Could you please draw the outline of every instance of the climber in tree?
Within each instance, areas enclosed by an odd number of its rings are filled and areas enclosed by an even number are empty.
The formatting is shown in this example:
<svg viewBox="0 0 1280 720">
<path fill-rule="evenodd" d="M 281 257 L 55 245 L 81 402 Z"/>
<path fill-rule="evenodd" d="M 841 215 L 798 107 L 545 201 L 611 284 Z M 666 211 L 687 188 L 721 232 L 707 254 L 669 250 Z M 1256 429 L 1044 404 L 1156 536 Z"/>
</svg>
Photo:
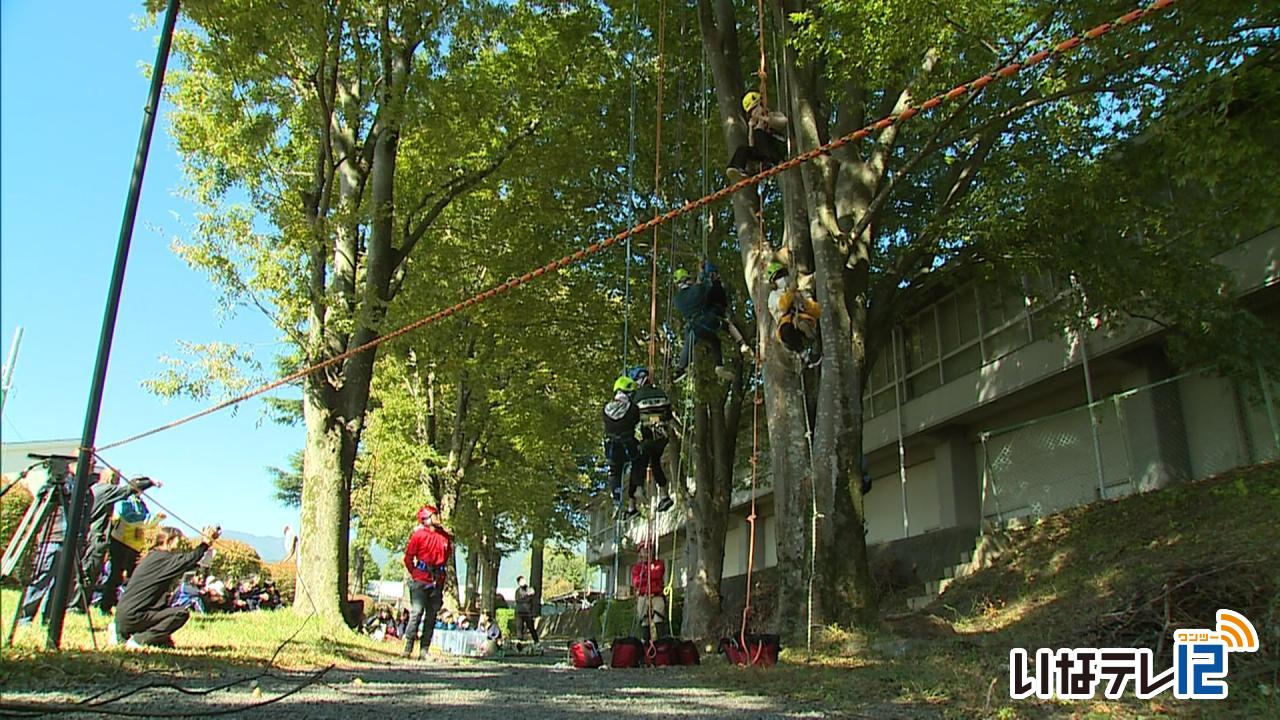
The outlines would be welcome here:
<svg viewBox="0 0 1280 720">
<path fill-rule="evenodd" d="M 697 343 L 705 344 L 712 356 L 717 376 L 726 381 L 733 380 L 734 374 L 723 366 L 723 358 L 719 333 L 724 320 L 709 301 L 714 285 L 704 266 L 696 283 L 685 268 L 677 268 L 672 276 L 677 288 L 673 302 L 683 321 L 683 345 L 681 353 L 674 365 L 677 382 L 681 379 L 693 357 L 694 348 Z"/>
<path fill-rule="evenodd" d="M 604 439 L 604 449 L 607 462 L 610 491 L 615 504 L 621 509 L 622 497 L 622 476 L 626 467 L 630 465 L 630 486 L 634 488 L 643 483 L 645 465 L 639 461 L 640 447 L 637 439 L 640 413 L 633 396 L 638 388 L 635 380 L 625 374 L 616 379 L 613 386 L 614 394 L 612 399 L 605 404 L 603 409 Z"/>
<path fill-rule="evenodd" d="M 752 91 L 743 96 L 742 107 L 747 114 L 748 130 L 748 142 L 736 149 L 730 161 L 726 174 L 732 182 L 738 182 L 748 176 L 749 163 L 759 162 L 763 170 L 776 164 L 786 156 L 787 142 L 786 136 L 788 121 L 785 115 L 779 112 L 770 112 L 763 105 L 761 95 L 757 92 Z"/>
<path fill-rule="evenodd" d="M 641 417 L 637 429 L 638 443 L 638 457 L 634 462 L 628 494 L 628 517 L 638 514 L 636 495 L 645 479 L 645 469 L 650 469 L 661 498 L 657 506 L 657 512 L 663 512 L 671 508 L 673 503 L 668 491 L 668 480 L 662 464 L 662 458 L 669 441 L 670 423 L 673 419 L 670 399 L 664 391 L 654 385 L 647 368 L 637 367 L 628 371 L 628 375 L 638 386 L 633 399 Z"/>
<path fill-rule="evenodd" d="M 803 355 L 810 362 L 817 343 L 818 323 L 821 312 L 819 304 L 813 299 L 810 291 L 791 279 L 787 266 L 776 259 L 767 266 L 766 274 L 772 286 L 768 301 L 769 310 L 777 325 L 777 335 L 782 344 L 793 352 Z"/>
<path fill-rule="evenodd" d="M 744 355 L 751 355 L 751 347 L 747 342 L 744 335 L 734 322 L 729 309 L 729 298 L 720 278 L 717 268 L 711 260 L 707 259 L 702 262 L 702 273 L 708 279 L 709 283 L 706 299 L 706 304 L 709 311 L 720 319 L 722 324 Z"/>
</svg>

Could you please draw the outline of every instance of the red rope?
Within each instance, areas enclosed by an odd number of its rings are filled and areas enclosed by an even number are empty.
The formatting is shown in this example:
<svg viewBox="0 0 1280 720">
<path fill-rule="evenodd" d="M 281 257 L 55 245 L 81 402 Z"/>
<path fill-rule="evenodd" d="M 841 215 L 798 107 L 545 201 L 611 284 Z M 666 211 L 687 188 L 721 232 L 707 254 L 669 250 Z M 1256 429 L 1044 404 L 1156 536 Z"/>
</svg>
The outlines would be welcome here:
<svg viewBox="0 0 1280 720">
<path fill-rule="evenodd" d="M 1169 8 L 1177 0 L 1157 0 L 1150 4 L 1034 54 L 1019 62 L 1012 63 L 894 115 L 890 115 L 820 146 L 795 156 L 745 179 L 683 205 L 515 278 L 349 350 L 213 406 L 161 426 L 100 447 L 104 450 L 125 445 L 208 415 L 301 379 L 319 370 L 327 368 L 374 348 L 380 344 L 451 316 L 549 273 L 577 263 L 623 241 L 725 198 L 737 192 L 851 143 L 858 142 L 873 134 L 989 85 L 1006 79 L 1053 56 L 1064 54 L 1111 31 L 1127 27 L 1139 20 Z"/>
</svg>

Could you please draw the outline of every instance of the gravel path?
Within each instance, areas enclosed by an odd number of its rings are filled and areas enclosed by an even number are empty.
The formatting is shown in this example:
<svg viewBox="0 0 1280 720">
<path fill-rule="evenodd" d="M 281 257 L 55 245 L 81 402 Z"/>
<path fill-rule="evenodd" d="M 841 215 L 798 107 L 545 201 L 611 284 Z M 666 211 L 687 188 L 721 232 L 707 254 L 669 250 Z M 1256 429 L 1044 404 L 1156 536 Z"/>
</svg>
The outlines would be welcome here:
<svg viewBox="0 0 1280 720">
<path fill-rule="evenodd" d="M 621 718 L 803 718 L 836 717 L 820 708 L 788 707 L 779 699 L 726 690 L 717 686 L 714 675 L 703 669 L 678 667 L 628 670 L 574 670 L 552 660 L 524 658 L 488 661 L 461 661 L 403 662 L 329 671 L 317 682 L 272 704 L 249 708 L 298 687 L 307 675 L 279 673 L 261 680 L 260 695 L 247 683 L 203 696 L 185 695 L 170 689 L 149 689 L 101 708 L 106 713 L 58 712 L 59 717 L 99 717 L 109 714 L 143 714 L 154 717 L 208 717 L 215 714 L 251 718 L 329 718 L 343 720 L 426 717 L 477 720 L 536 720 L 542 718 L 579 718 L 594 720 Z M 4 693 L 6 701 L 47 703 L 46 710 L 73 699 L 61 692 L 24 691 Z M 856 717 L 919 718 L 920 714 L 902 714 L 883 706 Z M 189 690 L 211 687 L 218 681 L 180 683 Z M 78 697 L 109 688 L 80 688 Z"/>
</svg>

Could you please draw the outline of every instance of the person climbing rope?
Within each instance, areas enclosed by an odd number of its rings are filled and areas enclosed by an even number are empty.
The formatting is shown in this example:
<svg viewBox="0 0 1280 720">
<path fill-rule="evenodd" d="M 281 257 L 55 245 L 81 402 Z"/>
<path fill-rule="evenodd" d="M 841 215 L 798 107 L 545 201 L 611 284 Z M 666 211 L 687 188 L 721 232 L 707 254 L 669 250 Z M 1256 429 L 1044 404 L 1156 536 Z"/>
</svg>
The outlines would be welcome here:
<svg viewBox="0 0 1280 720">
<path fill-rule="evenodd" d="M 412 657 L 415 642 L 421 625 L 420 659 L 427 659 L 434 630 L 434 621 L 443 603 L 443 592 L 447 576 L 447 568 L 453 554 L 452 537 L 442 528 L 438 510 L 433 506 L 425 504 L 417 513 L 418 525 L 410 536 L 404 555 L 404 564 L 410 575 L 409 594 L 412 609 L 404 636 L 405 642 L 401 657 Z"/>
<path fill-rule="evenodd" d="M 607 462 L 610 492 L 616 507 L 622 509 L 622 478 L 624 470 L 630 464 L 630 477 L 629 484 L 632 490 L 644 482 L 644 465 L 638 460 L 640 453 L 637 431 L 640 420 L 640 413 L 633 396 L 637 389 L 635 380 L 624 374 L 616 379 L 613 386 L 614 396 L 603 407 L 604 441 L 604 450 Z"/>
<path fill-rule="evenodd" d="M 749 163 L 757 162 L 761 164 L 761 169 L 766 169 L 780 162 L 786 156 L 787 144 L 786 136 L 788 120 L 783 113 L 767 111 L 762 103 L 760 93 L 753 91 L 747 93 L 742 100 L 743 111 L 747 113 L 748 135 L 748 142 L 735 150 L 726 172 L 731 181 L 736 183 L 748 177 Z"/>
<path fill-rule="evenodd" d="M 744 335 L 733 320 L 729 308 L 729 301 L 728 294 L 724 287 L 716 266 L 709 259 L 703 261 L 702 268 L 710 283 L 707 294 L 706 303 L 708 310 L 720 319 L 722 324 L 744 355 L 751 355 L 752 349 Z"/>
<path fill-rule="evenodd" d="M 651 470 L 653 479 L 659 490 L 661 498 L 656 508 L 658 512 L 664 512 L 672 507 L 673 503 L 668 491 L 668 480 L 662 464 L 662 458 L 669 441 L 670 423 L 674 418 L 669 397 L 662 389 L 655 386 L 647 369 L 643 367 L 631 368 L 628 374 L 638 386 L 633 399 L 640 414 L 640 421 L 637 428 L 638 445 L 638 455 L 634 463 L 628 495 L 627 517 L 637 515 L 636 496 L 641 486 L 636 480 L 644 481 L 646 467 Z"/>
<path fill-rule="evenodd" d="M 821 314 L 821 307 L 812 297 L 811 292 L 800 283 L 792 282 L 787 266 L 776 259 L 767 266 L 766 275 L 773 286 L 768 299 L 769 310 L 777 325 L 777 336 L 784 346 L 805 358 L 807 364 L 812 365 L 815 361 L 813 355 L 817 346 L 818 320 Z"/>
<path fill-rule="evenodd" d="M 708 303 L 708 297 L 714 287 L 705 264 L 696 283 L 686 268 L 677 268 L 672 276 L 677 288 L 672 302 L 683 319 L 683 347 L 674 367 L 676 382 L 682 378 L 692 358 L 695 345 L 702 342 L 712 355 L 717 376 L 726 381 L 732 381 L 734 374 L 723 366 L 723 357 L 719 332 L 723 323 L 714 306 Z"/>
<path fill-rule="evenodd" d="M 642 628 L 643 639 L 647 644 L 650 640 L 669 636 L 669 625 L 666 613 L 666 600 L 664 594 L 665 563 L 661 558 L 650 554 L 650 547 L 647 540 L 642 540 L 637 544 L 638 560 L 631 566 L 631 583 L 636 599 L 636 610 L 638 621 Z"/>
</svg>

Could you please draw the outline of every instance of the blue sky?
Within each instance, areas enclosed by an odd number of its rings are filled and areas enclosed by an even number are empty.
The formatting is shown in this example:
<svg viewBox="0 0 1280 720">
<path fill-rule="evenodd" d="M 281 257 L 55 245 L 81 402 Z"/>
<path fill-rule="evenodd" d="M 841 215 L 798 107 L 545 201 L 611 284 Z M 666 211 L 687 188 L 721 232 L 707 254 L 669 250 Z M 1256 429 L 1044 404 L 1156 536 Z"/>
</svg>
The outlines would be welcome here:
<svg viewBox="0 0 1280 720">
<path fill-rule="evenodd" d="M 140 66 L 154 62 L 158 27 L 135 30 L 143 10 L 140 2 L 76 2 L 72 6 L 35 0 L 5 0 L 0 7 L 0 341 L 6 354 L 16 326 L 23 325 L 25 333 L 0 431 L 4 442 L 80 438 L 109 278 L 148 86 Z M 165 402 L 145 391 L 139 383 L 160 371 L 159 355 L 177 353 L 177 340 L 234 342 L 253 346 L 260 360 L 268 360 L 277 334 L 262 315 L 245 311 L 233 319 L 218 318 L 215 295 L 207 282 L 170 252 L 169 243 L 192 221 L 193 207 L 176 196 L 183 179 L 161 107 L 140 203 L 108 373 L 98 437 L 99 446 L 199 410 L 200 404 L 184 401 Z M 104 454 L 127 474 L 147 474 L 166 483 L 155 498 L 197 526 L 213 522 L 252 534 L 277 536 L 286 523 L 297 527 L 297 513 L 274 502 L 266 465 L 285 466 L 288 454 L 303 444 L 304 430 L 261 422 L 260 405 L 251 401 L 234 413 L 225 411 Z"/>
</svg>

